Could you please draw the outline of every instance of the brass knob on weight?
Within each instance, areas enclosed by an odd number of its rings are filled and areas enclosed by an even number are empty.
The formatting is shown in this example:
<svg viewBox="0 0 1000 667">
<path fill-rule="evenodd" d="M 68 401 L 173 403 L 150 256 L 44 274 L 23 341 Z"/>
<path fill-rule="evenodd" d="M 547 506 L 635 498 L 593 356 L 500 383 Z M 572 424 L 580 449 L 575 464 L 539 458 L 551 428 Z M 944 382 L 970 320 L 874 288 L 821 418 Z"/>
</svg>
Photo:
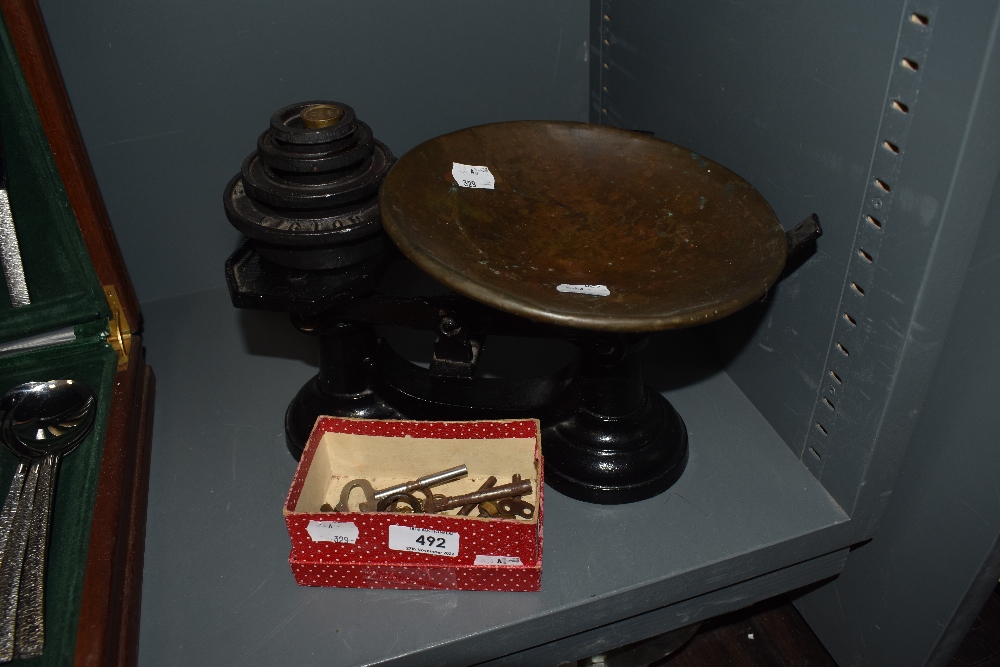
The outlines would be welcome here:
<svg viewBox="0 0 1000 667">
<path fill-rule="evenodd" d="M 300 114 L 301 121 L 306 128 L 314 129 L 318 129 L 331 126 L 338 122 L 344 116 L 344 112 L 341 108 L 334 105 L 326 104 L 316 104 L 303 109 Z"/>
</svg>

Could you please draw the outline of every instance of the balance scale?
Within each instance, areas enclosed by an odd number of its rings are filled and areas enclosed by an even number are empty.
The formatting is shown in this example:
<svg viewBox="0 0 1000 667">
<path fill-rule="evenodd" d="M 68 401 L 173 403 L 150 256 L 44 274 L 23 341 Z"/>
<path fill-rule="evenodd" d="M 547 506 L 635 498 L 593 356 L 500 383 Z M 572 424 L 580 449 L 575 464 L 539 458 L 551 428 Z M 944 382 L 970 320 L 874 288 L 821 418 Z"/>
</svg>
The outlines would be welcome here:
<svg viewBox="0 0 1000 667">
<path fill-rule="evenodd" d="M 299 457 L 317 416 L 436 420 L 539 418 L 547 482 L 562 494 L 603 505 L 638 501 L 662 493 L 680 477 L 688 457 L 688 436 L 682 418 L 665 398 L 642 383 L 641 352 L 652 332 L 704 324 L 727 316 L 760 299 L 781 276 L 789 257 L 810 251 L 822 231 L 814 215 L 786 233 L 768 203 L 750 184 L 728 169 L 689 150 L 639 132 L 577 122 L 519 121 L 472 127 L 431 139 L 396 160 L 347 104 L 317 100 L 279 109 L 224 195 L 227 217 L 247 238 L 225 265 L 234 306 L 288 312 L 298 330 L 320 337 L 320 371 L 293 397 L 285 416 L 286 440 L 292 454 Z M 476 376 L 477 367 L 489 335 L 563 339 L 578 348 L 573 362 L 553 374 L 526 379 Z M 414 298 L 383 293 L 378 287 L 390 263 L 402 257 L 451 290 L 449 295 Z M 378 324 L 436 332 L 429 369 L 405 360 L 374 330 Z"/>
</svg>

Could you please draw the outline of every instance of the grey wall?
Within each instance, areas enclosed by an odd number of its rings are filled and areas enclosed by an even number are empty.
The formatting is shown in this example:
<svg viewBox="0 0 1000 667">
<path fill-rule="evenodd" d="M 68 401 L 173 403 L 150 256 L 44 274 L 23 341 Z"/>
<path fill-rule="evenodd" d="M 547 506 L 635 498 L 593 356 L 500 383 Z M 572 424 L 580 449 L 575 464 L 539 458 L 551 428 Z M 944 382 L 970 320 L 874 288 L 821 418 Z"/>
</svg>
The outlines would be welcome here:
<svg viewBox="0 0 1000 667">
<path fill-rule="evenodd" d="M 595 106 L 602 123 L 655 131 L 657 136 L 700 153 L 736 171 L 764 195 L 787 229 L 815 211 L 825 230 L 816 255 L 772 291 L 766 303 L 726 320 L 716 343 L 729 362 L 727 369 L 797 454 L 814 422 L 809 418 L 817 400 L 848 263 L 854 251 L 855 234 L 879 128 L 900 18 L 900 3 L 806 3 L 777 0 L 750 3 L 607 0 L 602 3 L 606 19 L 602 93 Z"/>
<path fill-rule="evenodd" d="M 958 208 L 938 234 L 931 267 L 922 287 L 927 311 L 916 318 L 922 329 L 910 337 L 918 351 L 932 358 L 940 351 L 925 400 L 907 405 L 916 425 L 889 503 L 872 540 L 853 551 L 840 577 L 796 601 L 807 619 L 841 666 L 946 665 L 1000 576 L 1000 455 L 995 424 L 995 387 L 1000 368 L 1000 299 L 995 288 L 1000 281 L 1000 187 L 997 165 L 1000 147 L 1000 8 L 994 4 L 976 18 L 971 11 L 938 12 L 938 40 L 950 47 L 939 50 L 940 74 L 929 72 L 927 83 L 952 92 L 953 96 L 937 95 L 930 113 L 958 115 L 965 122 L 955 124 L 964 134 L 945 208 Z M 934 304 L 936 287 L 965 278 L 953 312 Z M 931 347 L 921 340 L 925 331 L 946 326 L 947 334 Z M 972 97 L 960 92 L 971 80 L 975 86 Z M 970 261 L 964 260 L 964 247 L 974 244 Z M 952 164 L 941 159 L 938 169 Z"/>
<path fill-rule="evenodd" d="M 797 602 L 840 665 L 890 666 L 924 664 L 933 654 L 933 665 L 946 665 L 1000 575 L 1000 561 L 989 562 L 1000 534 L 1000 453 L 995 422 L 996 380 L 1000 372 L 1000 295 L 995 287 L 1000 283 L 1000 188 L 995 188 L 976 251 L 925 403 L 890 502 L 874 539 L 853 551 L 840 578 Z M 951 621 L 965 603 L 971 608 L 952 626 Z M 988 571 L 980 582 L 975 581 L 985 565 Z"/>
<path fill-rule="evenodd" d="M 239 238 L 223 216 L 221 194 L 276 108 L 305 99 L 333 99 L 349 103 L 395 153 L 401 154 L 420 141 L 454 129 L 487 122 L 527 118 L 586 119 L 588 87 L 587 43 L 589 26 L 586 0 L 563 0 L 475 3 L 447 1 L 292 2 L 138 2 L 42 0 L 43 15 L 116 233 L 140 299 L 146 301 L 224 285 L 223 263 Z"/>
<path fill-rule="evenodd" d="M 816 255 L 772 292 L 768 302 L 727 320 L 707 336 L 726 363 L 726 370 L 858 525 L 857 535 L 873 538 L 853 550 L 841 576 L 797 601 L 803 614 L 842 666 L 945 665 L 1000 573 L 999 456 L 993 413 L 1000 356 L 996 349 L 1000 310 L 995 287 L 1000 279 L 1000 193 L 995 186 L 1000 166 L 1000 9 L 994 1 L 951 3 L 917 0 L 824 4 L 776 0 L 760 3 L 599 1 L 591 8 L 598 24 L 592 118 L 627 127 L 649 130 L 734 168 L 764 194 L 788 226 L 810 211 L 818 212 L 825 230 Z M 905 102 L 906 114 L 894 108 L 893 101 Z"/>
<path fill-rule="evenodd" d="M 939 3 L 930 0 L 888 2 L 807 3 L 785 0 L 750 3 L 599 0 L 591 10 L 601 26 L 594 57 L 602 59 L 591 116 L 609 124 L 656 131 L 658 136 L 708 156 L 740 173 L 766 197 L 787 227 L 815 211 L 826 230 L 815 255 L 772 291 L 765 302 L 725 321 L 708 333 L 728 372 L 841 506 L 871 534 L 889 493 L 934 368 L 1000 160 L 989 128 L 969 133 L 980 103 L 982 65 L 991 40 L 995 2 Z"/>
</svg>

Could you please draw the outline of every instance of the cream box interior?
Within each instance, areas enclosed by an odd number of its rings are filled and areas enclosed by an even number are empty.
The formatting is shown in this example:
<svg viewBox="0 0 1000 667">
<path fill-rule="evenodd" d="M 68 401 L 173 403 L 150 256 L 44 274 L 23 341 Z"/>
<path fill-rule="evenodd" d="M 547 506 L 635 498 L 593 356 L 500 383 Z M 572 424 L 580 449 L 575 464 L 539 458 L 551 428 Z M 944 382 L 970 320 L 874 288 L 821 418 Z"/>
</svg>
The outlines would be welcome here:
<svg viewBox="0 0 1000 667">
<path fill-rule="evenodd" d="M 491 474 L 497 478 L 496 486 L 510 483 L 514 473 L 532 482 L 532 493 L 521 498 L 538 507 L 538 474 L 537 443 L 535 438 L 511 438 L 451 439 L 377 436 L 329 432 L 323 435 L 306 476 L 295 511 L 299 513 L 319 513 L 324 504 L 336 507 L 344 486 L 357 478 L 367 479 L 376 491 L 464 464 L 468 469 L 468 475 L 460 479 L 433 487 L 433 493 L 453 496 L 476 492 Z M 349 502 L 349 511 L 357 511 L 365 496 L 360 489 L 354 489 Z M 439 514 L 453 516 L 458 512 L 457 508 Z M 524 523 L 537 522 L 537 511 L 534 518 Z M 418 491 L 415 496 L 423 500 L 423 495 Z"/>
</svg>

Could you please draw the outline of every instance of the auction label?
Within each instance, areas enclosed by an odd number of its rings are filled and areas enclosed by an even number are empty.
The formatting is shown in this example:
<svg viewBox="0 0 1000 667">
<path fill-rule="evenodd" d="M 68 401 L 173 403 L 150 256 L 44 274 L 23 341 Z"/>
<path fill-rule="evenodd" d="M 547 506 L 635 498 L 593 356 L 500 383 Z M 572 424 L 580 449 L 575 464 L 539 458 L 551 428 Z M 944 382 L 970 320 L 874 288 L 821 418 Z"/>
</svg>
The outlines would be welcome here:
<svg viewBox="0 0 1000 667">
<path fill-rule="evenodd" d="M 522 566 L 522 563 L 519 557 L 483 555 L 476 555 L 474 563 L 476 565 L 487 565 L 510 566 Z"/>
<path fill-rule="evenodd" d="M 488 167 L 468 165 L 453 162 L 452 175 L 458 185 L 467 188 L 494 189 L 495 185 L 495 179 Z"/>
<path fill-rule="evenodd" d="M 458 555 L 460 533 L 438 531 L 399 525 L 390 525 L 388 529 L 388 544 L 390 549 L 395 550 L 449 556 L 453 557 Z"/>
<path fill-rule="evenodd" d="M 610 290 L 604 285 L 583 285 L 561 284 L 556 287 L 557 291 L 565 293 L 575 293 L 599 296 L 610 296 Z"/>
<path fill-rule="evenodd" d="M 325 521 L 319 521 L 311 520 L 307 526 L 307 531 L 311 539 L 315 542 L 329 542 L 355 544 L 358 538 L 359 532 L 355 523 L 351 522 Z"/>
</svg>

